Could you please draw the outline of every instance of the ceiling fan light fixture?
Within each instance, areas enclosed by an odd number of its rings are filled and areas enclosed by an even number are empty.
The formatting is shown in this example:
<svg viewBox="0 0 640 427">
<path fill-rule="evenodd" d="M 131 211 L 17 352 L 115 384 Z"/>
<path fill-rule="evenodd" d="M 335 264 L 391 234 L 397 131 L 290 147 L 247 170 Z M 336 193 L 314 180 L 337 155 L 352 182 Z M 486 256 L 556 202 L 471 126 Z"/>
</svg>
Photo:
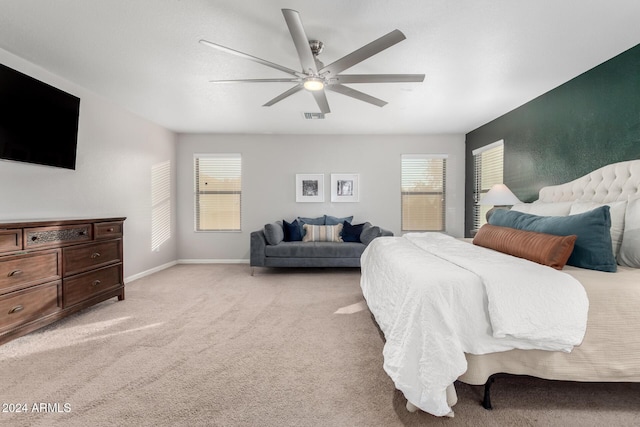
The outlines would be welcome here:
<svg viewBox="0 0 640 427">
<path fill-rule="evenodd" d="M 310 77 L 306 79 L 305 80 L 303 84 L 304 88 L 309 91 L 318 91 L 323 89 L 324 87 L 324 83 L 321 78 Z"/>
</svg>

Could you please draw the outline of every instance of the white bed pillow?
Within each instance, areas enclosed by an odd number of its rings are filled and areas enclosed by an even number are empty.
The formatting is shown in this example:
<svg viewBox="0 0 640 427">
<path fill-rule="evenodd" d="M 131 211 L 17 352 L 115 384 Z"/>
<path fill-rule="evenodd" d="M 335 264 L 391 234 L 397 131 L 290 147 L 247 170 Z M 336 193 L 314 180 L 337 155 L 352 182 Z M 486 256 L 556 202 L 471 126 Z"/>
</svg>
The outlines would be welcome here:
<svg viewBox="0 0 640 427">
<path fill-rule="evenodd" d="M 571 207 L 574 202 L 573 201 L 557 202 L 542 202 L 536 201 L 532 203 L 520 203 L 513 206 L 510 210 L 541 216 L 566 216 L 570 214 Z"/>
<path fill-rule="evenodd" d="M 586 201 L 575 201 L 571 206 L 570 215 L 580 214 L 608 204 L 610 208 L 611 226 L 610 230 L 613 254 L 617 258 L 620 251 L 623 234 L 625 227 L 625 213 L 627 209 L 627 201 L 620 201 L 608 203 L 601 203 Z"/>
<path fill-rule="evenodd" d="M 619 264 L 629 267 L 640 268 L 640 196 L 630 196 L 628 200 L 625 216 L 625 226 L 618 259 Z"/>
</svg>

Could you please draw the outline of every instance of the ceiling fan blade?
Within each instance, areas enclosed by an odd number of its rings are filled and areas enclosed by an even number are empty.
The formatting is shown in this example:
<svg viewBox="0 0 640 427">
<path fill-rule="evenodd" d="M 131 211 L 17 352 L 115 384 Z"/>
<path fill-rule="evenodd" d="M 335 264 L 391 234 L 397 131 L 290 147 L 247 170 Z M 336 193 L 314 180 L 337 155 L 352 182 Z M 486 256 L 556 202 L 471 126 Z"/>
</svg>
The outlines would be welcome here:
<svg viewBox="0 0 640 427">
<path fill-rule="evenodd" d="M 301 19 L 297 11 L 289 9 L 282 9 L 283 14 L 291 35 L 297 51 L 304 74 L 305 73 L 317 74 L 317 69 L 315 61 L 309 45 L 309 41 L 304 30 Z"/>
<path fill-rule="evenodd" d="M 226 80 L 211 80 L 208 82 L 217 84 L 236 83 L 254 83 L 277 82 L 299 82 L 302 80 L 299 78 L 267 78 L 263 79 L 248 79 Z"/>
<path fill-rule="evenodd" d="M 387 102 L 374 97 L 364 93 L 348 87 L 338 84 L 324 86 L 325 89 L 333 91 L 356 99 L 381 107 L 387 104 Z"/>
<path fill-rule="evenodd" d="M 313 95 L 320 109 L 321 113 L 325 114 L 330 113 L 330 109 L 328 103 L 324 90 L 319 90 L 317 91 L 313 91 L 311 92 Z"/>
<path fill-rule="evenodd" d="M 334 77 L 336 83 L 341 84 L 366 83 L 387 83 L 410 82 L 424 82 L 425 74 L 372 74 L 358 75 L 354 74 L 352 75 L 339 75 Z"/>
<path fill-rule="evenodd" d="M 337 75 L 341 72 L 384 50 L 398 43 L 406 38 L 402 32 L 397 29 L 389 33 L 345 56 L 319 70 L 319 74 L 330 73 L 327 77 L 331 78 Z"/>
<path fill-rule="evenodd" d="M 266 107 L 271 106 L 280 101 L 298 92 L 303 89 L 303 84 L 299 84 L 286 91 L 269 101 L 262 106 Z"/>
<path fill-rule="evenodd" d="M 198 41 L 202 44 L 227 53 L 256 62 L 261 64 L 284 72 L 293 75 L 300 77 L 304 76 L 299 72 L 283 66 L 253 56 L 221 45 L 216 44 L 206 40 L 202 39 Z"/>
</svg>

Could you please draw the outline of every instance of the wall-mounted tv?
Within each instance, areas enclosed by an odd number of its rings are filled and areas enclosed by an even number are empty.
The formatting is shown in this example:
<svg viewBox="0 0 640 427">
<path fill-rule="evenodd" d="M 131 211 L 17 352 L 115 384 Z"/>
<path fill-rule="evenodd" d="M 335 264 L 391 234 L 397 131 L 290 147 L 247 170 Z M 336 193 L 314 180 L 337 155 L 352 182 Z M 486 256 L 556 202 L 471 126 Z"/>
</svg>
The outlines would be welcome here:
<svg viewBox="0 0 640 427">
<path fill-rule="evenodd" d="M 72 95 L 1 64 L 0 65 L 0 158 L 9 160 L 39 164 L 70 169 L 75 169 L 80 98 Z"/>
</svg>

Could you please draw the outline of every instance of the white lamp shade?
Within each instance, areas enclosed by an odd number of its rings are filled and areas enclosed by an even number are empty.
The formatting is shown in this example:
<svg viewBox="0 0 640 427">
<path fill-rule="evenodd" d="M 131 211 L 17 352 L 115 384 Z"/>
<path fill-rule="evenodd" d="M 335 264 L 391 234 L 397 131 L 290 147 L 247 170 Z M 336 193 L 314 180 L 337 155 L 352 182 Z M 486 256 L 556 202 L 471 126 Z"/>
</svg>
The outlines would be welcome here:
<svg viewBox="0 0 640 427">
<path fill-rule="evenodd" d="M 502 184 L 495 184 L 481 199 L 478 204 L 482 205 L 505 206 L 514 205 L 521 202 L 511 191 L 506 185 Z"/>
</svg>

